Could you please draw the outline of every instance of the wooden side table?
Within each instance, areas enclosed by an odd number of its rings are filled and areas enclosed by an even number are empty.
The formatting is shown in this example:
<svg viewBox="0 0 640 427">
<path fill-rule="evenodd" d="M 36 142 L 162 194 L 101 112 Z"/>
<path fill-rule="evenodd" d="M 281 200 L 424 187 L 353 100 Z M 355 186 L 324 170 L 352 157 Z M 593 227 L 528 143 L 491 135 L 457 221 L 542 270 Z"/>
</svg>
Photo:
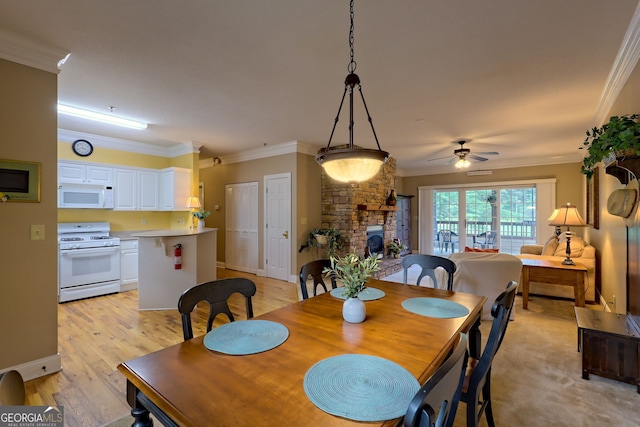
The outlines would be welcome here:
<svg viewBox="0 0 640 427">
<path fill-rule="evenodd" d="M 522 258 L 522 301 L 524 310 L 528 308 L 529 286 L 530 281 L 545 283 L 565 285 L 574 287 L 575 305 L 581 307 L 585 307 L 584 285 L 587 274 L 587 268 L 580 264 L 572 265 L 565 265 L 560 261 Z"/>
<path fill-rule="evenodd" d="M 578 329 L 578 351 L 582 351 L 582 378 L 589 380 L 589 374 L 593 374 L 635 385 L 640 394 L 640 337 L 634 333 L 632 328 L 627 326 L 627 315 L 592 310 L 580 307 L 574 307 Z"/>
</svg>

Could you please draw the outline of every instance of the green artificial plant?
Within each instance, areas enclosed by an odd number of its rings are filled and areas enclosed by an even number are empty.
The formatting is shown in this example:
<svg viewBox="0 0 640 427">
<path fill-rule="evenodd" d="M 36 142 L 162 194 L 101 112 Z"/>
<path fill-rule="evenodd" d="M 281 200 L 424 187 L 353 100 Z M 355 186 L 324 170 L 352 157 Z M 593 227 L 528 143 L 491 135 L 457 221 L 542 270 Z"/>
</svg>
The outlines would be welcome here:
<svg viewBox="0 0 640 427">
<path fill-rule="evenodd" d="M 586 137 L 583 144 L 579 149 L 586 149 L 588 154 L 583 160 L 581 172 L 589 177 L 593 175 L 593 170 L 596 164 L 614 153 L 617 158 L 631 155 L 635 155 L 636 149 L 640 149 L 640 123 L 638 123 L 638 114 L 631 114 L 633 115 L 612 116 L 608 122 L 599 127 L 595 127 L 586 131 Z"/>
<path fill-rule="evenodd" d="M 367 280 L 372 276 L 374 272 L 379 270 L 379 261 L 375 255 L 364 258 L 359 256 L 354 251 L 342 257 L 330 257 L 331 267 L 328 267 L 323 270 L 327 277 L 334 277 L 343 283 L 345 290 L 343 295 L 349 298 L 356 298 L 366 287 Z"/>
</svg>

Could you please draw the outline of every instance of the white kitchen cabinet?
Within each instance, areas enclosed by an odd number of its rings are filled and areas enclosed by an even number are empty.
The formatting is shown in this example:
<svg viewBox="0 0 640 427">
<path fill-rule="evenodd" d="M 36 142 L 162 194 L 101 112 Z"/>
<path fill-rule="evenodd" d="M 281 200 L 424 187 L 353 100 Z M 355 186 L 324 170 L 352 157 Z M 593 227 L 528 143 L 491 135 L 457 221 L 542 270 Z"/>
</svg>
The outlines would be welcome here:
<svg viewBox="0 0 640 427">
<path fill-rule="evenodd" d="M 191 194 L 191 169 L 172 167 L 161 170 L 160 198 L 160 210 L 165 211 L 188 211 L 187 203 L 188 199 Z"/>
<path fill-rule="evenodd" d="M 138 242 L 137 238 L 132 240 L 121 240 L 120 252 L 121 256 L 121 291 L 124 291 L 133 289 L 137 289 L 138 277 Z"/>
<path fill-rule="evenodd" d="M 137 181 L 138 203 L 138 210 L 151 211 L 155 211 L 159 210 L 159 173 L 155 171 L 137 171 Z"/>
<path fill-rule="evenodd" d="M 79 183 L 101 185 L 111 185 L 112 183 L 113 168 L 93 165 L 86 165 L 74 162 L 62 161 L 58 161 L 58 183 Z"/>
<path fill-rule="evenodd" d="M 132 169 L 114 169 L 114 210 L 134 210 L 155 211 L 159 209 L 158 195 L 159 173 L 153 170 L 139 169 L 130 168 Z"/>
</svg>

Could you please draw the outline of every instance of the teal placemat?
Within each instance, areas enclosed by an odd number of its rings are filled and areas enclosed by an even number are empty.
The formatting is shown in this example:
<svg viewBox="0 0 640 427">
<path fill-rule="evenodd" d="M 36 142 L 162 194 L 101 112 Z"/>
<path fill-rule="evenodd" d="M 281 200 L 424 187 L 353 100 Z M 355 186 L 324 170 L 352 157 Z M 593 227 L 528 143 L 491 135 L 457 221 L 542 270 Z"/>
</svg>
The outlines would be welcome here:
<svg viewBox="0 0 640 427">
<path fill-rule="evenodd" d="M 444 299 L 434 298 L 413 298 L 402 301 L 402 307 L 411 312 L 425 316 L 437 318 L 453 318 L 465 316 L 469 314 L 468 308 L 458 303 Z"/>
<path fill-rule="evenodd" d="M 204 339 L 204 345 L 208 349 L 231 355 L 242 355 L 253 354 L 263 352 L 274 348 L 285 342 L 289 335 L 288 329 L 283 325 L 276 322 L 261 320 L 240 320 L 219 326 L 207 333 Z"/>
<path fill-rule="evenodd" d="M 367 287 L 359 294 L 358 298 L 363 301 L 367 301 L 379 299 L 385 296 L 384 291 L 375 288 Z M 330 293 L 333 296 L 340 299 L 347 299 L 346 295 L 343 295 L 345 291 L 344 287 L 337 287 L 339 288 L 332 289 Z"/>
<path fill-rule="evenodd" d="M 409 404 L 420 388 L 418 381 L 403 367 L 389 360 L 369 355 L 346 354 L 319 361 L 308 370 L 304 378 L 304 389 L 307 396 L 315 406 L 328 413 L 357 421 L 381 421 L 397 418 L 405 415 Z"/>
</svg>

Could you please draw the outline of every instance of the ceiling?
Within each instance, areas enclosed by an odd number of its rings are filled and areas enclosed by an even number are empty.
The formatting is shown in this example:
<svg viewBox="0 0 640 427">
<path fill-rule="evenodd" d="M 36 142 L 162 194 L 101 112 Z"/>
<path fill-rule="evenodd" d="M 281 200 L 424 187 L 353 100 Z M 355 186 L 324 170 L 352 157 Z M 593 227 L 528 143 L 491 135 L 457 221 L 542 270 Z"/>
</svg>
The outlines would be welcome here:
<svg viewBox="0 0 640 427">
<path fill-rule="evenodd" d="M 189 142 L 202 145 L 201 158 L 232 156 L 253 149 L 297 140 L 320 148 L 327 144 L 343 91 L 349 57 L 349 4 L 347 0 L 188 0 L 113 0 L 100 2 L 81 0 L 27 0 L 0 2 L 0 28 L 72 53 L 59 74 L 59 103 L 107 113 L 115 105 L 114 115 L 150 123 L 146 131 L 127 130 L 59 116 L 60 129 L 166 146 Z M 470 139 L 471 152 L 498 151 L 499 155 L 472 166 L 471 170 L 580 160 L 584 131 L 605 118 L 601 116 L 603 91 L 612 84 L 608 78 L 637 7 L 637 0 L 616 0 L 616 8 L 604 0 L 498 0 L 404 1 L 362 0 L 355 3 L 355 57 L 364 95 L 382 148 L 395 157 L 401 176 L 456 171 L 445 159 L 430 161 L 453 153 L 458 139 Z M 355 143 L 366 148 L 376 147 L 360 101 L 356 98 Z M 347 142 L 348 110 L 344 106 L 332 145 Z"/>
</svg>

